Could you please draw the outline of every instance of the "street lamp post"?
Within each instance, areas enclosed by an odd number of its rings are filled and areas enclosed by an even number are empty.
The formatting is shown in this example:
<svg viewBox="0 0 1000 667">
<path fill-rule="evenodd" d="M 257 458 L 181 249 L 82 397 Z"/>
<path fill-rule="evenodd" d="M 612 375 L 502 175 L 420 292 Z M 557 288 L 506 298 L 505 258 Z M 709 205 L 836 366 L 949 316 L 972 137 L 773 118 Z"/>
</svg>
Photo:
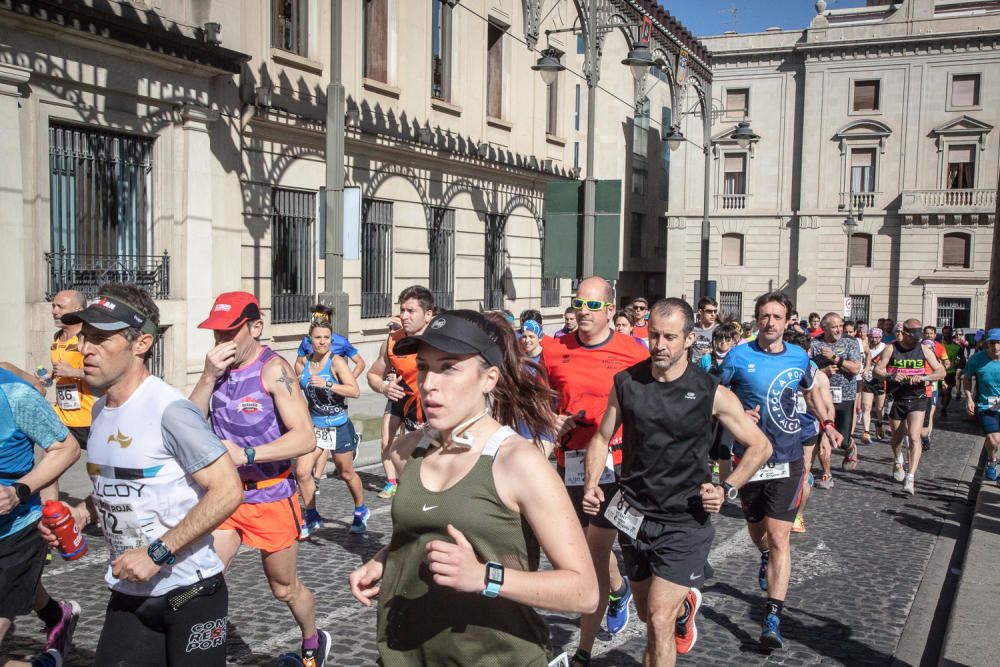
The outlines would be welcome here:
<svg viewBox="0 0 1000 667">
<path fill-rule="evenodd" d="M 594 263 L 596 212 L 596 178 L 594 174 L 596 122 L 596 94 L 600 76 L 601 54 L 604 37 L 610 30 L 627 26 L 608 22 L 612 16 L 607 0 L 575 0 L 584 42 L 584 69 L 588 87 L 586 176 L 584 180 L 583 253 L 582 277 L 594 276 Z M 640 81 L 649 68 L 655 64 L 647 45 L 641 42 L 635 42 L 622 63 L 629 66 L 634 77 Z M 546 85 L 550 85 L 560 71 L 565 69 L 558 58 L 558 52 L 547 48 L 532 69 L 539 71 Z M 546 35 L 564 32 L 576 32 L 577 28 L 546 30 Z"/>
<path fill-rule="evenodd" d="M 845 319 L 851 315 L 847 312 L 847 307 L 850 297 L 851 275 L 851 240 L 859 225 L 859 221 L 863 220 L 864 211 L 863 205 L 859 205 L 858 210 L 858 217 L 856 220 L 853 214 L 853 209 L 849 209 L 847 218 L 843 221 L 843 228 L 846 238 L 846 252 L 845 273 L 844 296 L 844 313 Z"/>
</svg>

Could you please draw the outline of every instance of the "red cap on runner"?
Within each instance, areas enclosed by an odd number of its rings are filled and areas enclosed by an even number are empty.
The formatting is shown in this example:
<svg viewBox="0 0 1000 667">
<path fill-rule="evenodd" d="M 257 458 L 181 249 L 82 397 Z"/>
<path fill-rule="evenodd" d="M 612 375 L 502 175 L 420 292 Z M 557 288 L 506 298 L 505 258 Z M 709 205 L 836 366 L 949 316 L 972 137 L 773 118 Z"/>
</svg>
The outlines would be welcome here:
<svg viewBox="0 0 1000 667">
<path fill-rule="evenodd" d="M 261 319 L 259 303 L 254 295 L 243 291 L 224 293 L 218 296 L 207 319 L 198 325 L 199 328 L 217 330 L 231 330 L 243 325 L 244 323 Z"/>
</svg>

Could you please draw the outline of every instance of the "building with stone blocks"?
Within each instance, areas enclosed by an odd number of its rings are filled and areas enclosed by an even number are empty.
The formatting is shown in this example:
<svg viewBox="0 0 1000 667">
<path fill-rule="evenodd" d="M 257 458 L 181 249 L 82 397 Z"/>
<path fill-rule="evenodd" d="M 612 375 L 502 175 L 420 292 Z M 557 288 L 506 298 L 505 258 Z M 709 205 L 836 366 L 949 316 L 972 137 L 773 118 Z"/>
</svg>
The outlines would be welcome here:
<svg viewBox="0 0 1000 667">
<path fill-rule="evenodd" d="M 153 370 L 178 386 L 190 386 L 200 373 L 213 337 L 197 327 L 219 292 L 244 289 L 259 295 L 269 343 L 290 357 L 305 331 L 309 307 L 323 287 L 326 100 L 332 34 L 339 42 L 347 100 L 344 288 L 350 301 L 349 336 L 368 360 L 374 359 L 399 290 L 413 283 L 428 284 L 445 307 L 540 309 L 551 324 L 560 321 L 572 281 L 542 278 L 545 185 L 584 177 L 587 77 L 576 33 L 547 31 L 579 25 L 580 2 L 564 0 L 343 0 L 342 31 L 332 33 L 329 3 L 323 0 L 90 0 L 57 3 L 21 0 L 0 3 L 0 147 L 4 156 L 0 194 L 0 252 L 8 330 L 0 342 L 0 358 L 28 367 L 47 363 L 52 331 L 49 298 L 59 289 L 74 287 L 92 293 L 106 280 L 134 281 L 152 291 L 161 309 L 161 333 Z M 597 106 L 597 178 L 622 180 L 623 247 L 601 251 L 624 254 L 622 283 L 631 293 L 668 292 L 663 280 L 668 157 L 660 141 L 663 121 L 669 117 L 679 52 L 687 51 L 693 95 L 710 93 L 709 55 L 689 33 L 651 0 L 602 0 L 599 7 L 604 47 Z M 639 85 L 622 63 L 645 16 L 653 19 L 650 48 L 661 67 Z M 557 50 L 566 69 L 549 88 L 532 68 L 546 46 Z"/>
<path fill-rule="evenodd" d="M 829 10 L 817 1 L 818 13 L 808 28 L 702 38 L 713 54 L 715 106 L 720 110 L 711 129 L 711 280 L 716 281 L 723 308 L 746 320 L 752 316 L 754 297 L 771 288 L 790 293 L 803 318 L 809 312 L 841 311 L 849 262 L 853 316 L 866 319 L 919 317 L 926 323 L 983 326 L 996 202 L 1000 108 L 1000 2 L 957 0 L 905 0 L 901 2 L 871 2 L 867 8 Z M 698 276 L 702 193 L 701 149 L 688 143 L 674 155 L 667 233 L 666 284 L 690 286 Z M 731 139 L 736 124 L 746 118 L 760 138 L 743 150 Z M 680 115 L 683 133 L 699 145 L 704 141 L 699 120 Z M 843 224 L 850 214 L 857 222 L 849 240 Z"/>
</svg>

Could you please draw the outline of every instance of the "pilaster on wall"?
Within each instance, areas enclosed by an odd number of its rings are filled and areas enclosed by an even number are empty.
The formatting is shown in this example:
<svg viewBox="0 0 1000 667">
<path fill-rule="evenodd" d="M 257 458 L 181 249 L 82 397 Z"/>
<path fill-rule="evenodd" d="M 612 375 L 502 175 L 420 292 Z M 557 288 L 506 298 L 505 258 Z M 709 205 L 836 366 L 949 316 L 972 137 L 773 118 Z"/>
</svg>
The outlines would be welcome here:
<svg viewBox="0 0 1000 667">
<path fill-rule="evenodd" d="M 177 160 L 176 184 L 183 188 L 177 218 L 183 229 L 183 245 L 184 255 L 182 259 L 184 282 L 179 297 L 184 299 L 186 316 L 186 367 L 189 383 L 194 381 L 192 374 L 199 372 L 203 365 L 204 356 L 211 347 L 211 338 L 195 326 L 208 316 L 215 296 L 212 282 L 213 240 L 212 202 L 213 196 L 211 166 L 213 162 L 210 141 L 210 127 L 220 116 L 217 110 L 187 103 L 176 109 L 175 120 L 180 128 L 181 159 Z"/>
<path fill-rule="evenodd" d="M 789 276 L 798 286 L 795 292 L 795 300 L 796 308 L 803 317 L 812 310 L 816 310 L 818 301 L 817 288 L 819 277 L 818 272 L 820 245 L 819 216 L 806 216 L 797 217 L 798 231 L 797 262 L 798 276 Z"/>
<path fill-rule="evenodd" d="M 25 257 L 24 239 L 25 232 L 21 138 L 19 114 L 21 92 L 19 88 L 30 80 L 31 70 L 7 64 L 0 64 L 0 155 L 4 156 L 0 164 L 0 212 L 0 236 L 4 241 L 0 246 L 0 266 L 4 267 L 5 284 L 0 293 L 0 309 L 10 321 L 22 323 L 23 331 L 20 335 L 7 335 L 0 337 L 0 359 L 24 366 L 26 362 L 29 319 L 26 300 Z"/>
</svg>

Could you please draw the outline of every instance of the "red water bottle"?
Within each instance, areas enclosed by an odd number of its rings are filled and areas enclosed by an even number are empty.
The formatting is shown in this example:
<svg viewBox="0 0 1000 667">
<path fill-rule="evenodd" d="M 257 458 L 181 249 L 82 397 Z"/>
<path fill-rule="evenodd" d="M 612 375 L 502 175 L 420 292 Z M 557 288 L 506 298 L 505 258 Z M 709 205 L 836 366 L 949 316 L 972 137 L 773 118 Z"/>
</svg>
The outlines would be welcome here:
<svg viewBox="0 0 1000 667">
<path fill-rule="evenodd" d="M 44 503 L 42 520 L 45 524 L 57 537 L 60 554 L 64 560 L 71 561 L 78 559 L 87 553 L 87 545 L 85 537 L 76 526 L 73 518 L 66 505 L 58 501 L 51 500 Z"/>
</svg>

